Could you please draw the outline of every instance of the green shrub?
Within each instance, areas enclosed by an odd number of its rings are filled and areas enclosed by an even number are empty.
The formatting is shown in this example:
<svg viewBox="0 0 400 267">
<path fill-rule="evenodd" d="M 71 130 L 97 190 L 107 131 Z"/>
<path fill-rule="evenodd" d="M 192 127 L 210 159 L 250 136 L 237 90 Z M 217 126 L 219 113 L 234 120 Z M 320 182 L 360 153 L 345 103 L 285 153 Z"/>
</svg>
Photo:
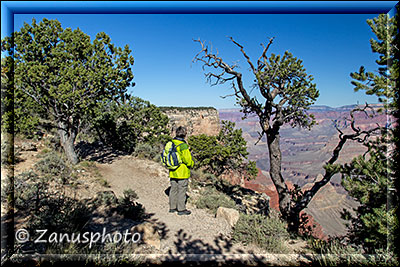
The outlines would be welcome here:
<svg viewBox="0 0 400 267">
<path fill-rule="evenodd" d="M 137 144 L 132 155 L 140 158 L 144 158 L 157 161 L 160 161 L 160 157 L 161 149 L 162 151 L 161 145 L 152 144 L 148 143 L 140 143 L 138 144 Z"/>
<path fill-rule="evenodd" d="M 108 188 L 112 187 L 111 186 L 110 184 L 106 179 L 102 178 L 98 178 L 97 180 L 101 186 Z"/>
<path fill-rule="evenodd" d="M 254 179 L 257 175 L 258 171 L 255 162 L 248 160 L 247 144 L 245 140 L 242 136 L 242 129 L 235 129 L 235 123 L 228 121 L 222 121 L 222 127 L 218 135 L 219 136 L 208 136 L 204 134 L 191 136 L 188 138 L 188 142 L 191 148 L 191 151 L 196 163 L 195 168 L 203 169 L 217 176 L 221 175 L 228 170 L 233 171 L 245 176 L 247 180 Z"/>
<path fill-rule="evenodd" d="M 118 200 L 119 204 L 120 213 L 124 215 L 125 217 L 136 221 L 140 221 L 144 218 L 145 214 L 145 210 L 142 204 L 135 202 L 138 198 L 136 192 L 131 189 L 128 189 L 123 192 L 123 197 Z"/>
<path fill-rule="evenodd" d="M 118 199 L 113 191 L 109 190 L 110 191 L 104 191 L 97 193 L 97 195 L 95 199 L 95 202 L 97 206 L 103 205 L 108 206 L 114 206 L 118 204 Z"/>
<path fill-rule="evenodd" d="M 43 176 L 50 178 L 54 178 L 57 182 L 61 182 L 62 184 L 66 184 L 71 182 L 72 174 L 72 170 L 61 156 L 59 153 L 53 151 L 46 154 L 43 159 L 38 162 L 34 165 L 35 170 L 36 170 Z"/>
<path fill-rule="evenodd" d="M 233 200 L 223 193 L 218 191 L 214 188 L 212 187 L 208 187 L 210 188 L 206 188 L 200 197 L 195 203 L 196 207 L 202 209 L 208 209 L 214 213 L 215 214 L 218 208 L 221 207 L 231 208 L 236 209 L 236 204 Z"/>
<path fill-rule="evenodd" d="M 204 171 L 199 169 L 194 169 L 192 170 L 191 171 L 191 178 L 190 180 L 193 186 L 198 186 L 196 185 L 211 183 L 211 184 L 215 183 L 216 179 L 217 179 L 215 175 Z"/>
<path fill-rule="evenodd" d="M 87 222 L 91 214 L 91 210 L 84 201 L 80 201 L 71 196 L 68 192 L 72 193 L 73 188 L 71 186 L 75 184 L 70 178 L 71 169 L 57 152 L 52 152 L 45 155 L 43 159 L 34 165 L 34 169 L 15 176 L 14 183 L 14 191 L 16 214 L 26 219 L 26 229 L 33 233 L 37 229 L 46 229 L 50 232 L 71 232 L 80 231 Z M 28 242 L 21 247 L 22 250 L 28 250 L 32 249 L 38 252 L 44 253 L 44 246 L 35 246 L 30 242 Z"/>
<path fill-rule="evenodd" d="M 324 240 L 314 238 L 310 238 L 308 242 L 310 248 L 314 251 L 319 254 L 348 254 L 357 253 L 357 250 L 353 247 L 346 243 L 342 239 L 338 238 L 332 238 L 326 241 Z"/>
<path fill-rule="evenodd" d="M 145 215 L 145 211 L 142 205 L 136 202 L 137 198 L 137 194 L 132 190 L 128 190 L 124 191 L 124 196 L 118 199 L 112 190 L 99 192 L 95 198 L 89 199 L 77 199 L 73 192 L 71 180 L 67 178 L 74 168 L 80 169 L 82 167 L 90 169 L 95 168 L 95 164 L 88 162 L 82 162 L 80 165 L 73 168 L 68 165 L 59 154 L 54 151 L 45 155 L 38 163 L 34 165 L 34 169 L 17 175 L 14 180 L 14 189 L 16 216 L 23 218 L 26 223 L 25 227 L 30 233 L 32 237 L 37 229 L 47 229 L 49 233 L 55 232 L 60 233 L 82 233 L 95 210 L 100 207 L 110 208 L 110 212 L 115 212 L 136 221 L 142 221 Z M 42 254 L 57 251 L 62 254 L 65 253 L 74 253 L 81 254 L 85 252 L 92 253 L 96 253 L 95 248 L 89 252 L 84 244 L 56 244 L 35 244 L 31 240 L 18 247 L 18 252 L 34 251 Z M 111 245 L 117 255 L 130 250 L 125 248 L 112 244 Z M 97 252 L 108 252 L 105 247 L 99 246 Z M 60 177 L 64 177 L 64 182 L 60 183 Z M 2 189 L 6 194 L 6 188 Z M 47 239 L 48 235 L 42 238 Z"/>
<path fill-rule="evenodd" d="M 392 252 L 388 252 L 383 250 L 379 251 L 375 254 L 369 255 L 363 254 L 363 251 L 359 248 L 352 246 L 344 238 L 336 237 L 326 240 L 322 240 L 313 238 L 309 239 L 308 244 L 309 248 L 319 255 L 316 258 L 314 263 L 323 266 L 337 266 L 341 265 L 350 266 L 398 266 L 399 264 L 398 260 Z"/>
<path fill-rule="evenodd" d="M 85 227 L 96 209 L 101 206 L 110 207 L 110 211 L 120 214 L 127 218 L 137 221 L 142 221 L 145 216 L 145 211 L 142 205 L 136 202 L 137 196 L 133 190 L 126 190 L 123 197 L 118 199 L 112 191 L 99 192 L 97 198 L 82 200 L 69 197 L 65 189 L 67 185 L 58 184 L 49 176 L 43 176 L 31 171 L 15 176 L 15 199 L 16 215 L 26 219 L 26 228 L 30 233 L 32 237 L 37 229 L 47 229 L 49 233 L 55 232 L 60 233 L 82 233 L 85 229 Z M 42 254 L 50 251 L 57 251 L 61 253 L 76 253 L 81 254 L 88 251 L 84 244 L 79 244 L 75 247 L 69 247 L 70 244 L 35 244 L 30 240 L 17 249 L 21 252 L 28 251 L 34 251 Z M 105 252 L 104 247 L 100 246 L 87 253 L 96 253 L 95 249 Z M 117 253 L 122 253 L 120 246 L 115 248 Z M 42 239 L 48 239 L 47 235 Z"/>
<path fill-rule="evenodd" d="M 271 212 L 271 216 L 267 217 L 263 215 L 257 214 L 245 215 L 247 214 L 241 214 L 239 219 L 233 231 L 232 238 L 235 242 L 240 242 L 246 244 L 254 244 L 266 250 L 271 253 L 287 253 L 288 251 L 287 247 L 285 246 L 284 241 L 288 239 L 289 235 L 286 229 L 286 224 L 276 215 Z"/>
<path fill-rule="evenodd" d="M 89 161 L 86 160 L 82 161 L 78 164 L 82 167 L 85 168 L 91 168 L 95 167 L 95 163 L 93 161 Z"/>
<path fill-rule="evenodd" d="M 44 229 L 62 231 L 73 231 L 81 229 L 86 222 L 90 214 L 89 210 L 84 203 L 78 201 L 66 195 L 64 186 L 56 183 L 52 187 L 51 184 L 54 180 L 49 176 L 41 176 L 32 171 L 28 171 L 16 176 L 14 181 L 15 193 L 15 206 L 20 213 L 25 213 L 24 217 L 28 217 L 28 228 L 32 230 L 39 229 Z"/>
</svg>

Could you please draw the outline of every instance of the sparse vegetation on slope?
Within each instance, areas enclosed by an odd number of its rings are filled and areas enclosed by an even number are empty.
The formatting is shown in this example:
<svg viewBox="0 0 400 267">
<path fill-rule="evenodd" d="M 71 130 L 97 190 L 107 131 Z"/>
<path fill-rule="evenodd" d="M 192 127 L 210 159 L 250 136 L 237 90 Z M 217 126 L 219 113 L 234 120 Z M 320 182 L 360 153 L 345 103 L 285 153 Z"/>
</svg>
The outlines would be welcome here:
<svg viewBox="0 0 400 267">
<path fill-rule="evenodd" d="M 98 185 L 99 173 L 94 163 L 85 161 L 78 165 L 70 165 L 60 152 L 51 151 L 44 154 L 37 151 L 36 163 L 32 164 L 29 170 L 16 175 L 14 180 L 15 206 L 15 220 L 17 229 L 25 228 L 32 238 L 27 242 L 15 246 L 16 252 L 21 253 L 33 252 L 50 255 L 55 254 L 92 254 L 104 253 L 112 255 L 131 252 L 136 248 L 137 244 L 97 244 L 91 248 L 88 243 L 64 242 L 49 242 L 44 244 L 34 243 L 34 239 L 38 238 L 38 230 L 45 230 L 48 232 L 40 239 L 51 240 L 51 233 L 61 234 L 65 233 L 79 235 L 87 231 L 94 230 L 93 217 L 101 214 L 120 218 L 120 224 L 125 220 L 131 220 L 131 222 L 140 222 L 145 218 L 146 214 L 143 206 L 137 202 L 137 194 L 131 189 L 126 190 L 123 196 L 118 199 L 112 191 L 105 191 Z M 79 196 L 82 190 L 87 191 L 87 186 L 91 188 L 89 197 Z M 112 262 L 118 262 L 118 257 L 114 257 Z M 8 188 L 3 188 L 2 197 Z M 104 223 L 102 227 L 108 227 Z"/>
<path fill-rule="evenodd" d="M 229 208 L 236 209 L 236 203 L 225 194 L 216 190 L 214 187 L 207 187 L 201 192 L 201 196 L 196 200 L 195 204 L 197 208 L 204 209 L 204 208 L 208 209 L 214 214 L 216 214 L 217 209 L 220 207 L 224 207 Z"/>
<path fill-rule="evenodd" d="M 238 222 L 234 228 L 232 236 L 232 240 L 246 244 L 254 244 L 262 248 L 266 249 L 267 252 L 273 253 L 284 254 L 289 252 L 284 242 L 284 241 L 289 239 L 289 235 L 286 224 L 280 219 L 278 214 L 277 216 L 273 211 L 269 217 L 258 214 L 253 214 L 249 215 L 245 214 L 241 214 Z"/>
</svg>

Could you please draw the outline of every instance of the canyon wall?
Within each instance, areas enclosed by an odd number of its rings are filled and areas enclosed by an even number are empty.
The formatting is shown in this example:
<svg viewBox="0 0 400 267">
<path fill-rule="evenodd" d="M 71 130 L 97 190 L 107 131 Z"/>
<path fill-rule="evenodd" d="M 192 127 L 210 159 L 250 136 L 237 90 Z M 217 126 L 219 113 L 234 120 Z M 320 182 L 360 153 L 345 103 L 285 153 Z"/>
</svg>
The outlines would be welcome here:
<svg viewBox="0 0 400 267">
<path fill-rule="evenodd" d="M 193 108 L 173 107 L 161 107 L 162 112 L 168 116 L 170 121 L 168 127 L 171 131 L 171 135 L 174 136 L 175 129 L 180 126 L 185 126 L 188 130 L 188 136 L 193 135 L 205 134 L 208 135 L 218 135 L 220 128 L 219 114 L 216 108 L 208 107 L 197 107 Z"/>
</svg>

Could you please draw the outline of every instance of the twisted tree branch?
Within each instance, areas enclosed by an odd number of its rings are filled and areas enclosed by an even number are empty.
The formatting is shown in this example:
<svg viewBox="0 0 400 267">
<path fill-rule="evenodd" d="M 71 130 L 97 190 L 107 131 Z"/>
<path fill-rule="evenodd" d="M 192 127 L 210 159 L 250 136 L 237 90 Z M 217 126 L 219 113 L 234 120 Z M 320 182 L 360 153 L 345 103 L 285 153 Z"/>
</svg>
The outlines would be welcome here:
<svg viewBox="0 0 400 267">
<path fill-rule="evenodd" d="M 326 163 L 325 173 L 323 179 L 315 183 L 312 188 L 304 192 L 303 196 L 299 202 L 296 205 L 294 209 L 296 212 L 300 212 L 302 209 L 306 208 L 313 197 L 319 190 L 321 188 L 327 184 L 331 179 L 338 171 L 338 170 L 334 168 L 330 168 L 338 159 L 341 151 L 348 140 L 352 140 L 365 143 L 372 135 L 377 134 L 378 131 L 383 128 L 378 125 L 377 127 L 367 130 L 362 130 L 358 127 L 355 126 L 355 121 L 354 112 L 362 112 L 366 113 L 366 109 L 371 108 L 371 107 L 367 105 L 362 108 L 358 107 L 354 109 L 350 112 L 351 120 L 351 128 L 353 132 L 352 134 L 345 134 L 339 129 L 337 125 L 334 126 L 339 132 L 339 142 L 335 148 L 331 157 Z"/>
</svg>

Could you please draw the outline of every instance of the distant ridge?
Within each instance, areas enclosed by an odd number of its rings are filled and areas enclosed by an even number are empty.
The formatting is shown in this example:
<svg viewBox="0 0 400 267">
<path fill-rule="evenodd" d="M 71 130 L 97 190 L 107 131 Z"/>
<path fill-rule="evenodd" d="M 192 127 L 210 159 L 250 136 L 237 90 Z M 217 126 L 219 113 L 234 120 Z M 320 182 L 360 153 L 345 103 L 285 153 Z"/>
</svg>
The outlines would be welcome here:
<svg viewBox="0 0 400 267">
<path fill-rule="evenodd" d="M 331 111 L 344 111 L 351 110 L 358 106 L 365 106 L 365 104 L 353 104 L 351 105 L 347 105 L 336 107 L 332 107 L 325 105 L 314 105 L 310 106 L 310 111 L 318 112 Z M 241 108 L 221 108 L 223 109 L 218 109 L 219 111 L 228 112 L 239 112 Z M 378 103 L 374 103 L 372 104 L 368 104 L 372 107 L 383 107 L 383 104 Z"/>
<path fill-rule="evenodd" d="M 217 110 L 216 108 L 212 107 L 202 107 L 204 106 L 196 107 L 187 107 L 169 106 L 159 106 L 158 108 L 162 111 L 177 110 L 181 111 L 188 110 Z"/>
</svg>

